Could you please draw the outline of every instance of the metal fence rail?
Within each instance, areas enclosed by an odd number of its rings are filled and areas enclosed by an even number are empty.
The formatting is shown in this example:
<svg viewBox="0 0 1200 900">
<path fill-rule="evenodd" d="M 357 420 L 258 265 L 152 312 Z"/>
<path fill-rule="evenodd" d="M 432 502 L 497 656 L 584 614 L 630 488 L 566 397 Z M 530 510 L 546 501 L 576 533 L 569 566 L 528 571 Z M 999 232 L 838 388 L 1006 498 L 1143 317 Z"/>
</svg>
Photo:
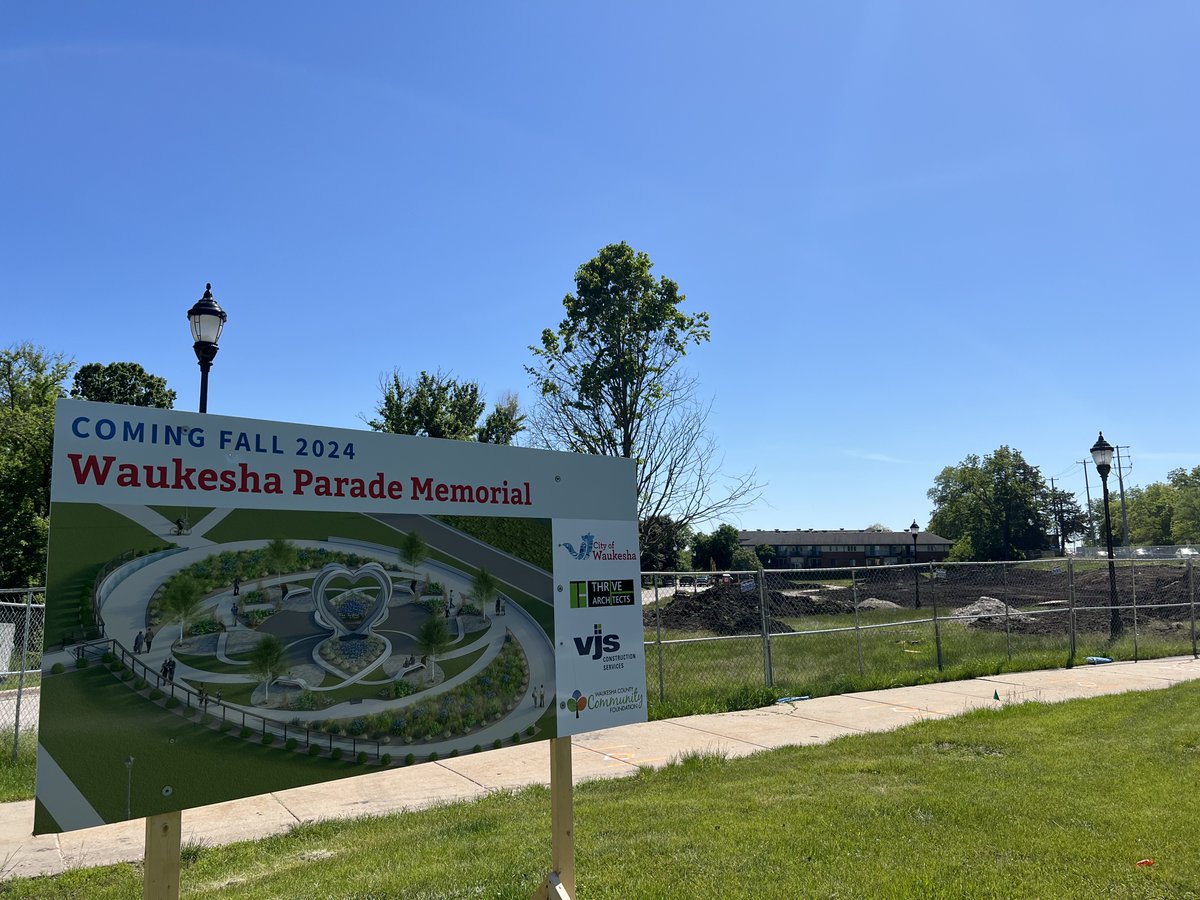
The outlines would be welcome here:
<svg viewBox="0 0 1200 900">
<path fill-rule="evenodd" d="M 997 563 L 941 563 L 837 569 L 762 570 L 703 575 L 695 573 L 642 573 L 648 688 L 652 701 L 671 704 L 670 714 L 732 706 L 742 694 L 763 700 L 766 692 L 828 693 L 928 680 L 1012 669 L 1076 664 L 1086 657 L 1119 659 L 1197 653 L 1194 573 L 1192 559 L 1125 559 L 1114 561 L 1116 597 L 1111 597 L 1108 561 L 1065 559 Z"/>
<path fill-rule="evenodd" d="M 40 683 L 40 674 L 45 620 L 44 588 L 0 589 L 0 708 L 0 734 L 11 740 L 12 761 L 16 762 L 21 733 L 36 731 Z"/>
</svg>

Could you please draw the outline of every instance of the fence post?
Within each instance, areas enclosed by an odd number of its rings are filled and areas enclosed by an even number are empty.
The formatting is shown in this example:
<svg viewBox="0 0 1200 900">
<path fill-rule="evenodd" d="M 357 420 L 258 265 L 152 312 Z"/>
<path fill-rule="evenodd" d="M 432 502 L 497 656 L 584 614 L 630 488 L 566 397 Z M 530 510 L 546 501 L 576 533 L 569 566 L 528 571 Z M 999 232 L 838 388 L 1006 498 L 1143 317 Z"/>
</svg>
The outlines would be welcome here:
<svg viewBox="0 0 1200 900">
<path fill-rule="evenodd" d="M 1193 659 L 1200 658 L 1197 653 L 1197 640 L 1195 606 L 1194 575 L 1193 562 L 1190 558 L 1187 562 L 1188 586 L 1190 614 L 1190 625 L 1193 655 Z"/>
<path fill-rule="evenodd" d="M 661 615 L 661 607 L 659 601 L 659 576 L 656 574 L 652 576 L 654 589 L 656 620 L 656 644 L 657 662 L 660 697 L 660 702 L 665 701 L 665 682 L 663 670 L 663 661 Z"/>
<path fill-rule="evenodd" d="M 1007 568 L 1007 563 L 1002 562 L 1001 565 L 1003 589 L 1003 598 L 1002 602 L 1004 606 L 1006 641 L 1006 652 L 1008 660 L 1011 661 L 1012 657 L 1011 648 L 1011 632 L 1010 628 L 1009 603 L 1010 595 L 1008 587 Z"/>
<path fill-rule="evenodd" d="M 928 564 L 930 574 L 928 591 L 932 599 L 933 607 L 933 619 L 938 672 L 944 671 L 937 599 L 938 592 L 935 583 L 936 579 L 934 575 L 934 562 Z"/>
<path fill-rule="evenodd" d="M 25 677 L 25 671 L 27 667 L 28 654 L 29 634 L 32 624 L 31 604 L 32 598 L 32 592 L 27 590 L 26 595 L 24 631 L 22 645 L 22 659 L 17 688 L 12 756 L 13 765 L 17 765 L 20 730 L 20 717 L 24 691 Z"/>
<path fill-rule="evenodd" d="M 1136 581 L 1136 559 L 1130 557 L 1131 583 L 1132 606 L 1133 614 L 1133 628 L 1134 662 L 1139 661 L 1138 633 L 1137 600 Z"/>
<path fill-rule="evenodd" d="M 767 687 L 773 687 L 773 667 L 771 657 L 771 650 L 769 620 L 765 592 L 765 580 L 763 571 L 760 567 L 758 574 L 761 624 L 763 644 L 763 655 L 765 682 Z"/>
<path fill-rule="evenodd" d="M 852 586 L 852 599 L 854 604 L 855 626 L 855 631 L 858 659 L 858 665 L 860 677 L 865 677 L 864 668 L 859 604 L 857 588 L 856 569 L 851 568 Z"/>
<path fill-rule="evenodd" d="M 1069 653 L 1068 664 L 1073 666 L 1076 653 L 1076 625 L 1075 602 L 1075 589 L 1073 563 L 1073 558 L 1067 558 L 1067 569 L 1069 616 Z"/>
</svg>

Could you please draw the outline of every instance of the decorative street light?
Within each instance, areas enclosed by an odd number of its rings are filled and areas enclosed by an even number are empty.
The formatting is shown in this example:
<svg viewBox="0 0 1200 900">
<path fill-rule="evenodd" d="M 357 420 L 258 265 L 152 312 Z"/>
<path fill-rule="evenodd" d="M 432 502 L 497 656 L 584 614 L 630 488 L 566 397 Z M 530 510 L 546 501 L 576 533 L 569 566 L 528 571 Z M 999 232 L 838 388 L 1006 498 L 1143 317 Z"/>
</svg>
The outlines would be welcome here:
<svg viewBox="0 0 1200 900">
<path fill-rule="evenodd" d="M 201 371 L 199 410 L 202 414 L 207 412 L 207 400 L 208 374 L 218 350 L 218 341 L 228 316 L 213 298 L 211 291 L 211 283 L 207 283 L 204 294 L 187 313 L 194 342 L 194 349 Z"/>
<path fill-rule="evenodd" d="M 915 608 L 919 609 L 921 606 L 919 572 L 916 566 L 917 562 L 917 544 L 920 528 L 915 519 L 908 529 L 912 537 L 913 543 L 914 585 L 915 589 Z"/>
<path fill-rule="evenodd" d="M 1121 634 L 1123 626 L 1118 605 L 1112 531 L 1109 504 L 1108 476 L 1111 470 L 1114 447 L 1108 443 L 1100 431 L 1098 439 L 1090 451 L 1097 470 L 1102 480 L 1104 522 L 1109 572 L 1110 640 Z"/>
</svg>

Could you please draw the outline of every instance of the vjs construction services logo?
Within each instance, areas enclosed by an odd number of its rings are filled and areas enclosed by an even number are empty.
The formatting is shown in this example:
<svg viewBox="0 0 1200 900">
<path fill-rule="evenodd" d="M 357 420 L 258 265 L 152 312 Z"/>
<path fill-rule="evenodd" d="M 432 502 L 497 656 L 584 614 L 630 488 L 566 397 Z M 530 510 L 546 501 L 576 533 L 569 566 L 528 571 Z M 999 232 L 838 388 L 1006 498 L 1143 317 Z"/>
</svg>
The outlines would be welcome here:
<svg viewBox="0 0 1200 900">
<path fill-rule="evenodd" d="M 603 608 L 635 605 L 635 588 L 633 579 L 625 580 L 595 580 L 570 582 L 570 608 Z"/>
<path fill-rule="evenodd" d="M 615 634 L 604 635 L 601 624 L 595 624 L 592 635 L 585 638 L 575 637 L 574 642 L 577 651 L 580 656 L 591 656 L 593 660 L 598 660 L 606 653 L 615 653 L 620 650 L 620 637 Z"/>
</svg>

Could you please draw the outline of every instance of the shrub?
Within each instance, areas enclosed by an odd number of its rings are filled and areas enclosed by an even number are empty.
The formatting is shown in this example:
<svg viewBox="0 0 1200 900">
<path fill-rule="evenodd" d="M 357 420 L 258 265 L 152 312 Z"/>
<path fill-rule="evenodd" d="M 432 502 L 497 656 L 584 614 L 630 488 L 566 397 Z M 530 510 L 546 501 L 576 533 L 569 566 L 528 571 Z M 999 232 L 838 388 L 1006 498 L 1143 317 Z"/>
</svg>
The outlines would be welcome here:
<svg viewBox="0 0 1200 900">
<path fill-rule="evenodd" d="M 393 758 L 391 754 L 386 753 L 381 756 L 380 762 L 382 766 L 390 766 Z"/>
<path fill-rule="evenodd" d="M 526 728 L 526 736 L 533 736 L 535 733 L 535 726 L 532 725 Z"/>
<path fill-rule="evenodd" d="M 521 740 L 521 736 L 519 732 L 515 732 L 512 736 L 512 744 L 519 744 Z"/>
<path fill-rule="evenodd" d="M 109 664 L 115 661 L 115 655 L 110 651 L 105 651 L 102 656 L 102 663 Z"/>
<path fill-rule="evenodd" d="M 314 757 L 320 754 L 321 750 L 320 746 L 316 744 L 310 744 L 308 747 L 307 752 L 310 757 Z"/>
<path fill-rule="evenodd" d="M 218 730 L 222 733 L 225 733 L 229 731 L 233 728 L 233 723 L 227 720 L 221 723 Z"/>
<path fill-rule="evenodd" d="M 261 739 L 261 743 L 265 746 L 269 746 L 273 744 L 275 740 L 276 736 L 271 732 L 267 732 L 262 735 Z"/>
<path fill-rule="evenodd" d="M 189 718 L 194 717 L 197 711 L 197 707 L 189 706 L 184 709 L 183 714 L 184 716 Z"/>
<path fill-rule="evenodd" d="M 404 758 L 404 765 L 409 766 L 415 764 L 415 755 L 410 752 Z"/>
<path fill-rule="evenodd" d="M 177 697 L 171 696 L 173 697 L 168 698 L 164 706 L 168 709 L 174 709 L 180 705 L 180 701 Z"/>
<path fill-rule="evenodd" d="M 483 749 L 481 745 L 477 743 L 473 748 L 472 753 L 480 753 Z"/>
<path fill-rule="evenodd" d="M 88 667 L 89 663 L 86 656 L 82 656 L 77 657 L 75 665 L 77 669 L 83 669 Z"/>
<path fill-rule="evenodd" d="M 54 665 L 51 668 L 51 673 L 56 675 L 61 674 L 65 671 L 64 665 L 60 662 L 52 664 Z"/>
<path fill-rule="evenodd" d="M 123 669 L 120 674 L 120 678 L 124 681 L 130 681 L 133 677 L 133 672 L 129 669 Z"/>
<path fill-rule="evenodd" d="M 356 760 L 358 764 L 363 765 L 367 763 L 369 757 L 366 751 L 360 751 L 357 755 Z"/>
<path fill-rule="evenodd" d="M 134 685 L 135 689 L 140 691 L 147 687 L 147 681 L 143 678 L 139 677 Z"/>
<path fill-rule="evenodd" d="M 290 751 L 294 751 L 298 746 L 298 740 L 295 738 L 288 738 L 285 744 L 285 749 Z"/>
<path fill-rule="evenodd" d="M 239 736 L 243 739 L 248 739 L 253 735 L 254 731 L 248 726 L 243 726 L 239 732 Z"/>
<path fill-rule="evenodd" d="M 456 748 L 451 751 L 452 752 L 448 755 L 452 758 L 457 758 L 460 754 L 459 750 Z"/>
<path fill-rule="evenodd" d="M 156 688 L 151 691 L 149 695 L 149 699 L 153 701 L 157 701 L 163 697 L 163 693 L 160 689 Z"/>
<path fill-rule="evenodd" d="M 500 749 L 502 746 L 502 740 L 498 738 L 493 743 L 493 749 Z"/>
<path fill-rule="evenodd" d="M 437 761 L 439 757 L 437 751 L 430 753 L 427 758 L 427 761 L 432 762 Z"/>
<path fill-rule="evenodd" d="M 343 748 L 339 747 L 334 747 L 330 755 L 333 760 L 341 760 L 344 754 Z"/>
</svg>

